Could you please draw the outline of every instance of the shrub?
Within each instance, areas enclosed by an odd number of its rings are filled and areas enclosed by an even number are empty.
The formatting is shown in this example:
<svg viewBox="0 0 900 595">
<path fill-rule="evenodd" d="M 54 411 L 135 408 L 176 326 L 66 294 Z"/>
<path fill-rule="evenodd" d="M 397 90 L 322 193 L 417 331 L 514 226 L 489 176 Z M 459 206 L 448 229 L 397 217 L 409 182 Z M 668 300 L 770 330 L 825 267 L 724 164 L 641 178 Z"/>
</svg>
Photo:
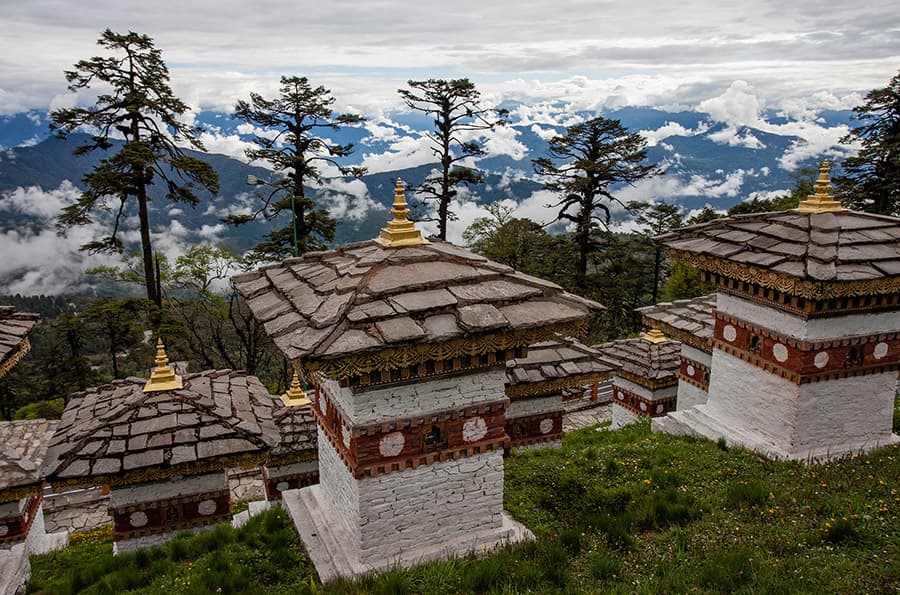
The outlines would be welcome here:
<svg viewBox="0 0 900 595">
<path fill-rule="evenodd" d="M 857 540 L 859 536 L 859 532 L 853 520 L 846 517 L 841 517 L 826 525 L 824 539 L 829 542 L 835 544 Z"/>
</svg>

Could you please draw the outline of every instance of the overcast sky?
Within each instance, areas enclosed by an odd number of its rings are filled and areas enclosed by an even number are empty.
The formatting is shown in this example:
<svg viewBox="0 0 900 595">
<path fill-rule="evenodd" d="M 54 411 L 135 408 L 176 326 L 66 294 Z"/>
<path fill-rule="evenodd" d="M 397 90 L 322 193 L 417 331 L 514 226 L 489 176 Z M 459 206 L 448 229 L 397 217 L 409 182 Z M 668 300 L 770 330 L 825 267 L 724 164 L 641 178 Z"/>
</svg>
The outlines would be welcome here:
<svg viewBox="0 0 900 595">
<path fill-rule="evenodd" d="M 405 3 L 388 0 L 275 1 L 237 2 L 230 0 L 126 2 L 119 0 L 4 0 L 0 6 L 0 115 L 67 103 L 63 71 L 76 61 L 99 53 L 94 43 L 104 28 L 142 32 L 154 38 L 170 68 L 174 90 L 196 109 L 229 109 L 237 98 L 246 96 L 250 89 L 273 90 L 280 74 L 301 74 L 332 88 L 340 105 L 371 113 L 398 105 L 396 90 L 408 78 L 469 76 L 492 98 L 589 98 L 604 105 L 635 104 L 688 108 L 719 94 L 736 80 L 746 81 L 766 107 L 815 103 L 814 107 L 852 105 L 857 92 L 884 85 L 900 68 L 900 6 L 893 2 L 762 0 L 738 3 L 707 0 L 606 2 L 602 1 L 420 0 Z"/>
</svg>

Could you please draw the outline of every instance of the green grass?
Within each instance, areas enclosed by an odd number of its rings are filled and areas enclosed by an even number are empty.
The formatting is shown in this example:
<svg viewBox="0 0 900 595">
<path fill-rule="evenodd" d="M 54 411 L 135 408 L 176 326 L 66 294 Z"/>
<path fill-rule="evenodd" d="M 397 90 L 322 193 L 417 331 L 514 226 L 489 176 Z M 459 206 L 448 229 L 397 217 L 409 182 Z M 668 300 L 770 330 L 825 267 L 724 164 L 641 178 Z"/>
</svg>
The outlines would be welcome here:
<svg viewBox="0 0 900 595">
<path fill-rule="evenodd" d="M 514 453 L 506 462 L 505 508 L 537 534 L 537 541 L 510 546 L 486 558 L 467 557 L 321 585 L 297 542 L 297 536 L 283 512 L 271 511 L 252 519 L 246 528 L 234 531 L 227 527 L 193 537 L 184 537 L 153 551 L 112 558 L 108 533 L 82 540 L 62 552 L 33 558 L 29 592 L 150 593 L 503 593 L 802 593 L 806 592 L 897 593 L 900 583 L 900 448 L 891 447 L 869 455 L 851 456 L 821 467 L 767 460 L 740 449 L 721 449 L 716 443 L 649 433 L 648 422 L 613 432 L 579 431 L 566 436 L 562 448 Z"/>
</svg>

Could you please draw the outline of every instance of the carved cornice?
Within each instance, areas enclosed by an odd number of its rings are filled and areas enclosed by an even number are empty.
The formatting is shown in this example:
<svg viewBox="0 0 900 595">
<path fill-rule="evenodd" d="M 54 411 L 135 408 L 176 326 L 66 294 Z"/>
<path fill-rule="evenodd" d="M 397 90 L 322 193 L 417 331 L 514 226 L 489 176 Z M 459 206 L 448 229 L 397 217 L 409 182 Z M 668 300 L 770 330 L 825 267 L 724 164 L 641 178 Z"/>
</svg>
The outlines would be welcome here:
<svg viewBox="0 0 900 595">
<path fill-rule="evenodd" d="M 651 390 L 656 390 L 672 386 L 677 385 L 677 378 L 674 374 L 662 379 L 651 379 L 633 374 L 621 369 L 613 371 L 613 375 L 617 375 L 638 385 Z"/>
<path fill-rule="evenodd" d="M 667 255 L 672 259 L 685 264 L 743 282 L 755 284 L 787 294 L 813 300 L 825 300 L 837 298 L 871 295 L 888 295 L 900 292 L 900 277 L 895 277 L 854 281 L 825 282 L 802 279 L 779 272 L 747 264 L 733 262 L 726 259 L 697 254 L 690 252 L 668 248 Z"/>
<path fill-rule="evenodd" d="M 444 360 L 475 355 L 479 355 L 521 347 L 563 336 L 570 336 L 580 334 L 586 324 L 583 320 L 579 320 L 536 328 L 461 338 L 441 343 L 412 344 L 388 348 L 377 351 L 354 354 L 334 359 L 302 360 L 296 362 L 310 373 L 318 373 L 325 377 L 335 380 L 345 379 L 377 370 L 381 371 L 415 366 L 429 361 Z"/>
<path fill-rule="evenodd" d="M 31 347 L 30 343 L 27 337 L 20 342 L 16 351 L 0 363 L 0 379 L 4 376 L 30 351 Z"/>
<path fill-rule="evenodd" d="M 178 477 L 209 473 L 235 467 L 251 468 L 267 464 L 269 457 L 269 451 L 262 451 L 214 458 L 167 467 L 157 466 L 114 474 L 87 475 L 75 478 L 52 478 L 53 486 L 74 487 L 90 487 L 98 485 L 108 485 L 112 487 L 167 480 Z"/>
<path fill-rule="evenodd" d="M 547 395 L 560 392 L 568 388 L 581 387 L 608 380 L 611 376 L 611 372 L 604 372 L 602 373 L 596 373 L 580 374 L 551 380 L 532 383 L 523 383 L 505 387 L 505 394 L 511 399 L 516 399 Z"/>
</svg>

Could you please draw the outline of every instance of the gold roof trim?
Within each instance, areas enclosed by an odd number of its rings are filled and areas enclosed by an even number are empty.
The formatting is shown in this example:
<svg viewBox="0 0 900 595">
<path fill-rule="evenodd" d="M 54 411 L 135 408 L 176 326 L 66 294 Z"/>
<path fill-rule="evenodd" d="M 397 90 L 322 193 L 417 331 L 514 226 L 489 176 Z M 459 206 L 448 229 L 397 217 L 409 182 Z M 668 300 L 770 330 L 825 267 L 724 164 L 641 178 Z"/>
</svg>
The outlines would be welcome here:
<svg viewBox="0 0 900 595">
<path fill-rule="evenodd" d="M 16 351 L 0 363 L 0 378 L 1 378 L 11 371 L 31 349 L 29 340 L 26 336 L 20 343 Z"/>
<path fill-rule="evenodd" d="M 641 334 L 641 339 L 642 339 L 653 344 L 659 344 L 668 341 L 667 337 L 654 325 L 652 329 Z"/>
<path fill-rule="evenodd" d="M 809 195 L 808 199 L 800 202 L 796 212 L 813 213 L 835 212 L 847 210 L 842 207 L 840 202 L 835 200 L 829 191 L 831 187 L 830 180 L 830 164 L 828 160 L 825 160 L 820 167 L 818 178 L 815 185 L 815 194 Z"/>
<path fill-rule="evenodd" d="M 835 298 L 852 297 L 871 295 L 885 295 L 900 292 L 900 277 L 896 277 L 851 281 L 826 282 L 802 279 L 779 272 L 735 262 L 722 258 L 701 255 L 686 251 L 669 248 L 666 252 L 668 257 L 681 263 L 737 280 L 762 286 L 787 294 L 814 300 L 826 300 Z"/>
<path fill-rule="evenodd" d="M 181 376 L 175 374 L 174 370 L 168 365 L 169 362 L 162 339 L 158 337 L 157 346 L 157 354 L 155 360 L 156 366 L 151 372 L 150 378 L 145 385 L 143 389 L 144 393 L 165 391 L 179 389 L 183 388 L 183 380 Z"/>
<path fill-rule="evenodd" d="M 310 400 L 307 395 L 303 390 L 300 384 L 299 373 L 297 368 L 295 368 L 290 386 L 286 393 L 281 396 L 281 400 L 284 405 L 289 407 L 296 406 L 302 406 L 310 404 Z"/>
<path fill-rule="evenodd" d="M 525 383 L 505 386 L 505 395 L 512 399 L 516 398 L 529 397 L 556 393 L 568 389 L 581 387 L 608 380 L 612 376 L 612 371 L 607 372 L 598 372 L 576 375 L 558 379 L 541 381 L 533 383 Z"/>
<path fill-rule="evenodd" d="M 389 221 L 386 228 L 382 228 L 380 235 L 373 241 L 385 247 L 397 247 L 421 245 L 430 243 L 422 235 L 420 230 L 406 218 L 410 212 L 405 197 L 404 186 L 402 180 L 398 178 L 395 189 L 394 201 L 390 212 L 394 216 L 393 220 Z"/>
<path fill-rule="evenodd" d="M 507 350 L 562 337 L 579 335 L 584 329 L 586 324 L 584 320 L 555 323 L 548 326 L 495 333 L 472 337 L 464 337 L 441 343 L 427 343 L 403 345 L 374 351 L 347 355 L 333 359 L 307 360 L 296 362 L 305 372 L 335 380 L 343 379 L 377 370 L 384 371 L 417 365 L 430 360 L 445 360 L 466 356 L 479 355 L 494 351 Z"/>
</svg>

